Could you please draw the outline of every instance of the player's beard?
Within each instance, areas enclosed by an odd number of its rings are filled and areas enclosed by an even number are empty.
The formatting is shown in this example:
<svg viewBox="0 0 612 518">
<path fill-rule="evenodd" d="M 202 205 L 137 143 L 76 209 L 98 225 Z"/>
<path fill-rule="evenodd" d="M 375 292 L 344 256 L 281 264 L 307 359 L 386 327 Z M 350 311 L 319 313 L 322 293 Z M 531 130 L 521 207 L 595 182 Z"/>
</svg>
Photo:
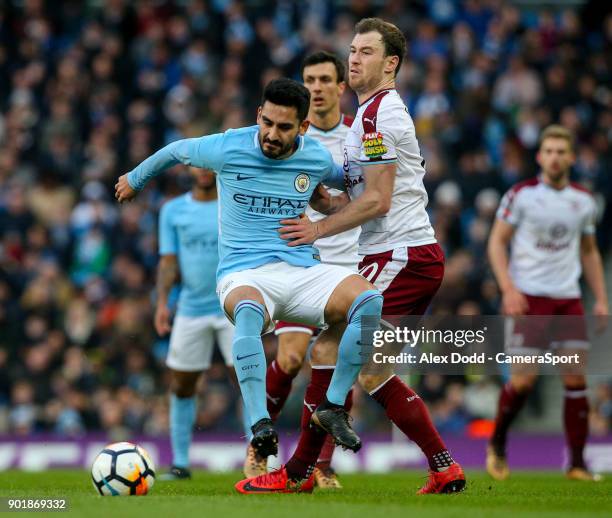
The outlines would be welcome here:
<svg viewBox="0 0 612 518">
<path fill-rule="evenodd" d="M 570 169 L 571 168 L 559 166 L 555 168 L 550 167 L 545 173 L 545 177 L 546 175 L 552 183 L 559 183 L 563 181 L 567 177 L 569 177 Z"/>
<path fill-rule="evenodd" d="M 276 159 L 289 153 L 293 146 L 294 142 L 288 143 L 290 144 L 283 145 L 281 141 L 268 141 L 264 138 L 260 146 L 263 154 L 269 158 Z M 266 151 L 264 147 L 264 143 L 270 143 L 279 145 L 273 149 L 275 150 L 270 150 Z"/>
</svg>

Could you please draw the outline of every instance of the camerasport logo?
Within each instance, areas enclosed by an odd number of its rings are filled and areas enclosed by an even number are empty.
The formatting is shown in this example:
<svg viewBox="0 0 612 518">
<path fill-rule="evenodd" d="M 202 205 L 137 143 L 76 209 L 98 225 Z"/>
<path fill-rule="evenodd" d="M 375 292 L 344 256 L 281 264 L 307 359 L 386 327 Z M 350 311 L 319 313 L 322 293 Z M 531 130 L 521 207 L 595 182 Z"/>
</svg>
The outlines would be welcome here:
<svg viewBox="0 0 612 518">
<path fill-rule="evenodd" d="M 382 156 L 387 153 L 388 149 L 383 142 L 383 135 L 379 132 L 372 132 L 370 133 L 366 133 L 362 135 L 362 145 L 364 153 L 367 158 L 376 158 Z"/>
</svg>

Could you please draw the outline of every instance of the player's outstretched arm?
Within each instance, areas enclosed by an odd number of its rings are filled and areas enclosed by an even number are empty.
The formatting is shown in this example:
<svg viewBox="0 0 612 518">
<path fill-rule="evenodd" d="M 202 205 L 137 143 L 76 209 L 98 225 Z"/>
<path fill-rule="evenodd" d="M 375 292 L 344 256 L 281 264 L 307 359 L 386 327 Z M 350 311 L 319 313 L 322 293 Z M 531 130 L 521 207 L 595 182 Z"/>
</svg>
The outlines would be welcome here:
<svg viewBox="0 0 612 518">
<path fill-rule="evenodd" d="M 313 224 L 306 218 L 287 220 L 280 221 L 284 226 L 279 229 L 282 238 L 290 241 L 288 246 L 296 246 L 313 242 L 317 239 L 334 235 L 359 226 L 372 219 L 385 215 L 390 210 L 396 171 L 396 163 L 384 163 L 386 164 L 372 165 L 364 168 L 365 187 L 363 193 L 357 199 L 352 200 L 337 212 Z"/>
<path fill-rule="evenodd" d="M 218 134 L 204 137 L 185 139 L 174 142 L 161 149 L 146 159 L 130 172 L 120 177 L 115 187 L 115 197 L 119 202 L 128 201 L 136 196 L 137 192 L 141 190 L 151 178 L 158 175 L 167 169 L 180 163 L 196 167 L 217 170 L 221 151 L 220 141 L 223 135 Z"/>
<path fill-rule="evenodd" d="M 494 223 L 489 238 L 487 251 L 490 264 L 502 294 L 502 312 L 507 315 L 512 316 L 518 316 L 524 314 L 528 308 L 528 304 L 524 295 L 517 290 L 509 274 L 508 266 L 509 262 L 508 257 L 508 248 L 515 229 L 511 224 L 498 218 Z"/>
<path fill-rule="evenodd" d="M 593 314 L 597 316 L 605 316 L 609 315 L 609 311 L 608 300 L 605 286 L 604 273 L 602 261 L 594 234 L 584 234 L 581 239 L 581 246 L 580 253 L 582 266 L 585 278 L 595 298 L 595 303 L 593 309 Z"/>
</svg>

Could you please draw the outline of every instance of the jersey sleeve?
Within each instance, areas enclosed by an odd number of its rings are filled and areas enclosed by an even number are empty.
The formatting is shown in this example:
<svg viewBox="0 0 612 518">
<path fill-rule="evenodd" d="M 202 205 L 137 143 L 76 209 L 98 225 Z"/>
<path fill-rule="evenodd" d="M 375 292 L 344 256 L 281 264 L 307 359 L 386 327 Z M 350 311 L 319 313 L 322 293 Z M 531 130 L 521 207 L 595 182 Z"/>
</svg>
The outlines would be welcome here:
<svg viewBox="0 0 612 518">
<path fill-rule="evenodd" d="M 511 189 L 503 196 L 496 214 L 497 219 L 504 221 L 515 227 L 519 224 L 522 218 L 522 211 L 520 205 L 520 200 L 518 199 L 518 191 Z"/>
<path fill-rule="evenodd" d="M 172 222 L 171 212 L 168 204 L 165 204 L 160 211 L 159 224 L 158 233 L 159 231 L 159 255 L 177 255 L 179 247 L 178 244 L 178 236 L 175 228 Z"/>
<path fill-rule="evenodd" d="M 596 230 L 597 210 L 597 206 L 594 199 L 591 197 L 589 197 L 589 209 L 584 219 L 583 223 L 582 234 L 591 235 L 595 234 Z"/>
<path fill-rule="evenodd" d="M 322 179 L 322 183 L 327 186 L 337 189 L 337 190 L 346 191 L 346 186 L 344 178 L 344 171 L 342 166 L 336 163 L 331 160 L 327 175 Z"/>
<path fill-rule="evenodd" d="M 360 152 L 359 161 L 361 165 L 395 162 L 397 159 L 396 148 L 405 131 L 405 127 L 402 123 L 402 117 L 398 117 L 394 116 L 395 109 L 384 109 L 381 102 L 381 105 L 376 112 L 370 112 L 368 106 L 362 116 L 363 133 L 361 137 Z"/>
<path fill-rule="evenodd" d="M 223 142 L 224 134 L 215 134 L 197 138 L 183 139 L 169 144 L 146 159 L 134 169 L 128 173 L 127 179 L 130 186 L 137 191 L 142 189 L 151 178 L 158 175 L 165 170 L 180 163 L 191 166 L 219 171 L 223 163 Z"/>
</svg>

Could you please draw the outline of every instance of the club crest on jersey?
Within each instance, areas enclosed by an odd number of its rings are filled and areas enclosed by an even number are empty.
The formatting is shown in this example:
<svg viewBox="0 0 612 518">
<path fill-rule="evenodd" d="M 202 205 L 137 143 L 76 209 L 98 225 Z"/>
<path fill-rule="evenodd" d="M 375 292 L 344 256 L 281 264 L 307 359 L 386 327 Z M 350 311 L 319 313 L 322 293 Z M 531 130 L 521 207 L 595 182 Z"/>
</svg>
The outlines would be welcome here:
<svg viewBox="0 0 612 518">
<path fill-rule="evenodd" d="M 362 145 L 364 153 L 367 158 L 376 158 L 382 156 L 387 153 L 388 149 L 383 142 L 383 135 L 379 132 L 372 132 L 370 133 L 366 133 L 362 135 Z"/>
<path fill-rule="evenodd" d="M 296 176 L 294 183 L 295 188 L 298 192 L 303 193 L 307 191 L 310 186 L 310 178 L 308 174 L 304 173 L 301 173 Z"/>
</svg>

